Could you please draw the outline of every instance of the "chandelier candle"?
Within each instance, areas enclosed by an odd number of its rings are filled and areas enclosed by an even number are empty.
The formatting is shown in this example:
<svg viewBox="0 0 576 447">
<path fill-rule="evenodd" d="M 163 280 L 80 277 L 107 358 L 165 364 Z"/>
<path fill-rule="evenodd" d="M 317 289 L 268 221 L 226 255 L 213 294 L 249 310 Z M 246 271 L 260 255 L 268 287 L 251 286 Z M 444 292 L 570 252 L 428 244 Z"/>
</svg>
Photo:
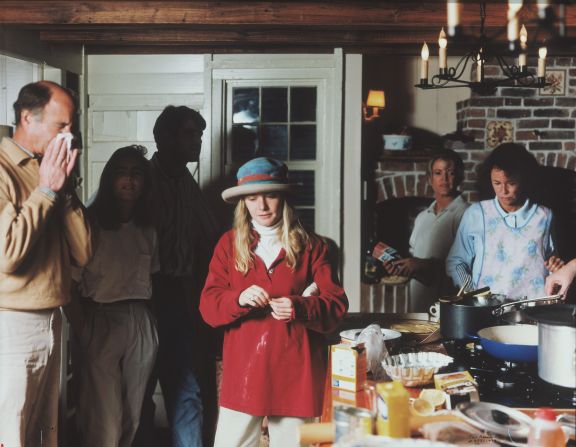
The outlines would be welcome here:
<svg viewBox="0 0 576 447">
<path fill-rule="evenodd" d="M 424 43 L 421 52 L 421 66 L 420 83 L 423 84 L 427 84 L 428 82 L 428 65 L 429 51 L 428 47 L 426 43 Z"/>
<path fill-rule="evenodd" d="M 545 77 L 545 61 L 547 53 L 547 51 L 546 47 L 541 47 L 539 50 L 539 55 L 537 72 L 537 76 L 540 78 L 544 79 Z"/>
<path fill-rule="evenodd" d="M 519 36 L 519 26 L 518 13 L 522 7 L 523 1 L 521 0 L 508 0 L 508 10 L 507 15 L 508 21 L 507 32 L 508 40 L 510 44 L 510 49 L 513 50 L 515 49 L 516 42 Z"/>
<path fill-rule="evenodd" d="M 518 57 L 518 64 L 521 71 L 524 72 L 527 70 L 526 54 L 527 44 L 527 30 L 523 24 L 520 33 L 520 43 L 521 51 Z"/>
<path fill-rule="evenodd" d="M 447 40 L 444 28 L 442 28 L 440 32 L 438 41 L 439 47 L 439 69 L 441 74 L 445 74 L 447 70 Z"/>
<path fill-rule="evenodd" d="M 460 19 L 461 5 L 459 1 L 455 0 L 447 0 L 447 23 L 448 33 L 451 37 L 455 36 L 460 23 Z"/>
</svg>

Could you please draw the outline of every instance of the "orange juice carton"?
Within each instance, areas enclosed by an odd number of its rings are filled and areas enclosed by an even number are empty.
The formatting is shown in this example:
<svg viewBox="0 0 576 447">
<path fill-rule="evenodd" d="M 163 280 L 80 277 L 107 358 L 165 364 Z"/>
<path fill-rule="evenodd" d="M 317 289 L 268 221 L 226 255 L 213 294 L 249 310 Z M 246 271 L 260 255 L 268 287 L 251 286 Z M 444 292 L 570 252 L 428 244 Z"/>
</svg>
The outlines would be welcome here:
<svg viewBox="0 0 576 447">
<path fill-rule="evenodd" d="M 331 378 L 332 388 L 355 392 L 362 390 L 366 381 L 367 366 L 366 359 L 366 351 L 363 343 L 354 345 L 341 343 L 336 345 L 331 345 Z"/>
<path fill-rule="evenodd" d="M 435 388 L 443 391 L 447 395 L 446 404 L 446 409 L 453 409 L 457 403 L 464 402 L 474 402 L 479 400 L 479 396 L 476 382 L 468 371 L 460 371 L 456 372 L 441 374 L 436 374 L 434 377 Z"/>
</svg>

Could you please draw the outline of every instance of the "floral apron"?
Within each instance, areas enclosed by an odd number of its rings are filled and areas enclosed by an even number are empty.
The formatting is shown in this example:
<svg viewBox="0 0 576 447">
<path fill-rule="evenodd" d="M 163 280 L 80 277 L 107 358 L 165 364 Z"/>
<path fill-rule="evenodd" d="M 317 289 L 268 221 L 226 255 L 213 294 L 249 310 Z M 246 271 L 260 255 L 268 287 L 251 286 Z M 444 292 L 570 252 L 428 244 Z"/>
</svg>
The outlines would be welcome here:
<svg viewBox="0 0 576 447">
<path fill-rule="evenodd" d="M 552 214 L 547 208 L 537 207 L 535 212 L 521 228 L 510 228 L 498 211 L 493 200 L 480 202 L 484 216 L 485 232 L 483 263 L 478 282 L 478 287 L 489 286 L 492 293 L 504 294 L 511 298 L 519 300 L 540 296 L 544 294 L 544 280 L 548 273 L 545 264 L 544 250 L 545 242 L 549 237 L 548 224 Z"/>
</svg>

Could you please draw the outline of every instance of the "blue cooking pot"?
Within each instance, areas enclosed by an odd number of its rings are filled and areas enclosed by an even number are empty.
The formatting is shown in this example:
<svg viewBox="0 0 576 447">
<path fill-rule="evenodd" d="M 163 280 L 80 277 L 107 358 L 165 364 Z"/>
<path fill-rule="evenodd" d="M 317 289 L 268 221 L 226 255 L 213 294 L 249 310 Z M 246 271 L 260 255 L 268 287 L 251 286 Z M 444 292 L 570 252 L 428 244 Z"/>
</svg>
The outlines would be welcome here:
<svg viewBox="0 0 576 447">
<path fill-rule="evenodd" d="M 478 331 L 478 336 L 473 338 L 479 339 L 481 345 L 486 352 L 499 359 L 512 362 L 537 362 L 538 358 L 538 327 L 534 325 L 520 325 L 511 325 L 493 326 L 485 328 Z"/>
</svg>

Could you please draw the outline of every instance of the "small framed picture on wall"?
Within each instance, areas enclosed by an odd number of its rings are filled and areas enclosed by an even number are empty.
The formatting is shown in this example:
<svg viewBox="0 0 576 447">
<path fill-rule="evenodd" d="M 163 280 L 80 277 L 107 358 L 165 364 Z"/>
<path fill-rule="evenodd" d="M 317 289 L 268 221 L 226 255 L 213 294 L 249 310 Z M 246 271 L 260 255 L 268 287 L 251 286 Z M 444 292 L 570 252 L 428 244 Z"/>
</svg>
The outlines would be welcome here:
<svg viewBox="0 0 576 447">
<path fill-rule="evenodd" d="M 566 69 L 548 69 L 546 72 L 546 81 L 549 85 L 539 90 L 539 94 L 542 96 L 560 96 L 565 95 L 566 87 Z"/>
</svg>

